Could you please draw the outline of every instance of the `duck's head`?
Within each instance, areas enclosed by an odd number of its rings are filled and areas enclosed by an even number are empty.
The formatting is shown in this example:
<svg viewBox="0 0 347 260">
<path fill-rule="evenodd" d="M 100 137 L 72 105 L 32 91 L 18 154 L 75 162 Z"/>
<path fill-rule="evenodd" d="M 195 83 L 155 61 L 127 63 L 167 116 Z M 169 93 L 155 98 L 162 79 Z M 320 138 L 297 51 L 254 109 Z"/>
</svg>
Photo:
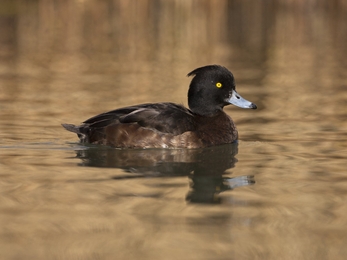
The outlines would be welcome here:
<svg viewBox="0 0 347 260">
<path fill-rule="evenodd" d="M 210 65 L 198 68 L 189 73 L 188 76 L 194 76 L 190 84 L 188 95 L 188 104 L 190 109 L 195 113 L 200 115 L 209 116 L 215 115 L 222 110 L 224 106 L 231 104 L 243 108 L 254 109 L 258 108 L 255 104 L 241 97 L 235 90 L 235 81 L 232 73 L 225 67 L 217 65 Z"/>
</svg>

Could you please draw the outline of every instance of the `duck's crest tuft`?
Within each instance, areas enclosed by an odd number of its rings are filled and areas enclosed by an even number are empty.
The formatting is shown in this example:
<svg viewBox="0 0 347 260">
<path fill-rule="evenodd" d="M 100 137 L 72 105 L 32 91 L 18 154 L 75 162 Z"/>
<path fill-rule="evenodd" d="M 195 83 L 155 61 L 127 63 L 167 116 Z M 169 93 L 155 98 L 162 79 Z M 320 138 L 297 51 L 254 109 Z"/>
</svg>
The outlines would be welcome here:
<svg viewBox="0 0 347 260">
<path fill-rule="evenodd" d="M 200 67 L 194 70 L 187 74 L 188 77 L 197 75 L 198 74 L 203 73 L 207 71 L 215 71 L 222 70 L 226 71 L 225 70 L 230 73 L 229 70 L 222 66 L 218 65 L 206 65 L 208 66 Z"/>
</svg>

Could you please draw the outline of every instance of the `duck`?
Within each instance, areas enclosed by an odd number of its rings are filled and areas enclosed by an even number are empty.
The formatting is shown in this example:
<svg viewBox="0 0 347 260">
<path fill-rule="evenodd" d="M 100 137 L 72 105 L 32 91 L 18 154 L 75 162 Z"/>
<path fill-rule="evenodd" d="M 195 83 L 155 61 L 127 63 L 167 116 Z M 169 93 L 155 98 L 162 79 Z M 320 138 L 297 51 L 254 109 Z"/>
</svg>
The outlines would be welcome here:
<svg viewBox="0 0 347 260">
<path fill-rule="evenodd" d="M 76 134 L 82 144 L 104 145 L 116 148 L 138 148 L 142 149 L 153 148 L 185 148 L 194 149 L 233 143 L 238 141 L 238 132 L 232 118 L 223 111 L 224 107 L 231 104 L 244 109 L 257 109 L 255 104 L 243 98 L 237 93 L 234 76 L 226 67 L 219 65 L 208 65 L 192 70 L 187 76 L 192 78 L 188 91 L 188 108 L 182 105 L 169 102 L 155 103 L 148 103 L 120 108 L 94 116 L 86 120 L 81 125 L 61 124 L 65 129 Z"/>
</svg>

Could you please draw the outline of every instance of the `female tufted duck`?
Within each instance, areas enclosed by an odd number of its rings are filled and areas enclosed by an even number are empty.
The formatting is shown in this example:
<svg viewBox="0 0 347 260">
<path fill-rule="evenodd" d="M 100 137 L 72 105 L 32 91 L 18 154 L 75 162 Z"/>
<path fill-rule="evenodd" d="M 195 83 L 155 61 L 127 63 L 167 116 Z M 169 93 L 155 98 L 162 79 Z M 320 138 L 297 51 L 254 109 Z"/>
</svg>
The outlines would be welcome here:
<svg viewBox="0 0 347 260">
<path fill-rule="evenodd" d="M 256 105 L 242 98 L 235 90 L 235 81 L 232 73 L 224 67 L 217 65 L 211 65 L 198 68 L 189 73 L 188 76 L 194 76 L 190 84 L 188 95 L 189 109 L 175 103 L 150 103 L 116 109 L 93 117 L 85 121 L 79 126 L 68 124 L 61 124 L 67 130 L 76 133 L 82 143 L 101 144 L 121 148 L 199 148 L 216 145 L 231 143 L 238 139 L 238 133 L 232 119 L 223 111 L 223 107 L 230 104 L 243 108 L 257 109 Z"/>
</svg>

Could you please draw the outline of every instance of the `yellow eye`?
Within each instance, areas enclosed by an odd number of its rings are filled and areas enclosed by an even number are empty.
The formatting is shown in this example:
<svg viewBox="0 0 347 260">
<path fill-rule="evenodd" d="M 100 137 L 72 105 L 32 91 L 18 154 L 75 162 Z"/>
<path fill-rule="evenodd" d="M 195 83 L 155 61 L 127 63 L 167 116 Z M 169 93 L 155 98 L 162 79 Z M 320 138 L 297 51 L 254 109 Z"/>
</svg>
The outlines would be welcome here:
<svg viewBox="0 0 347 260">
<path fill-rule="evenodd" d="M 216 86 L 217 88 L 221 88 L 222 86 L 223 85 L 219 82 L 215 84 L 217 85 Z"/>
</svg>

